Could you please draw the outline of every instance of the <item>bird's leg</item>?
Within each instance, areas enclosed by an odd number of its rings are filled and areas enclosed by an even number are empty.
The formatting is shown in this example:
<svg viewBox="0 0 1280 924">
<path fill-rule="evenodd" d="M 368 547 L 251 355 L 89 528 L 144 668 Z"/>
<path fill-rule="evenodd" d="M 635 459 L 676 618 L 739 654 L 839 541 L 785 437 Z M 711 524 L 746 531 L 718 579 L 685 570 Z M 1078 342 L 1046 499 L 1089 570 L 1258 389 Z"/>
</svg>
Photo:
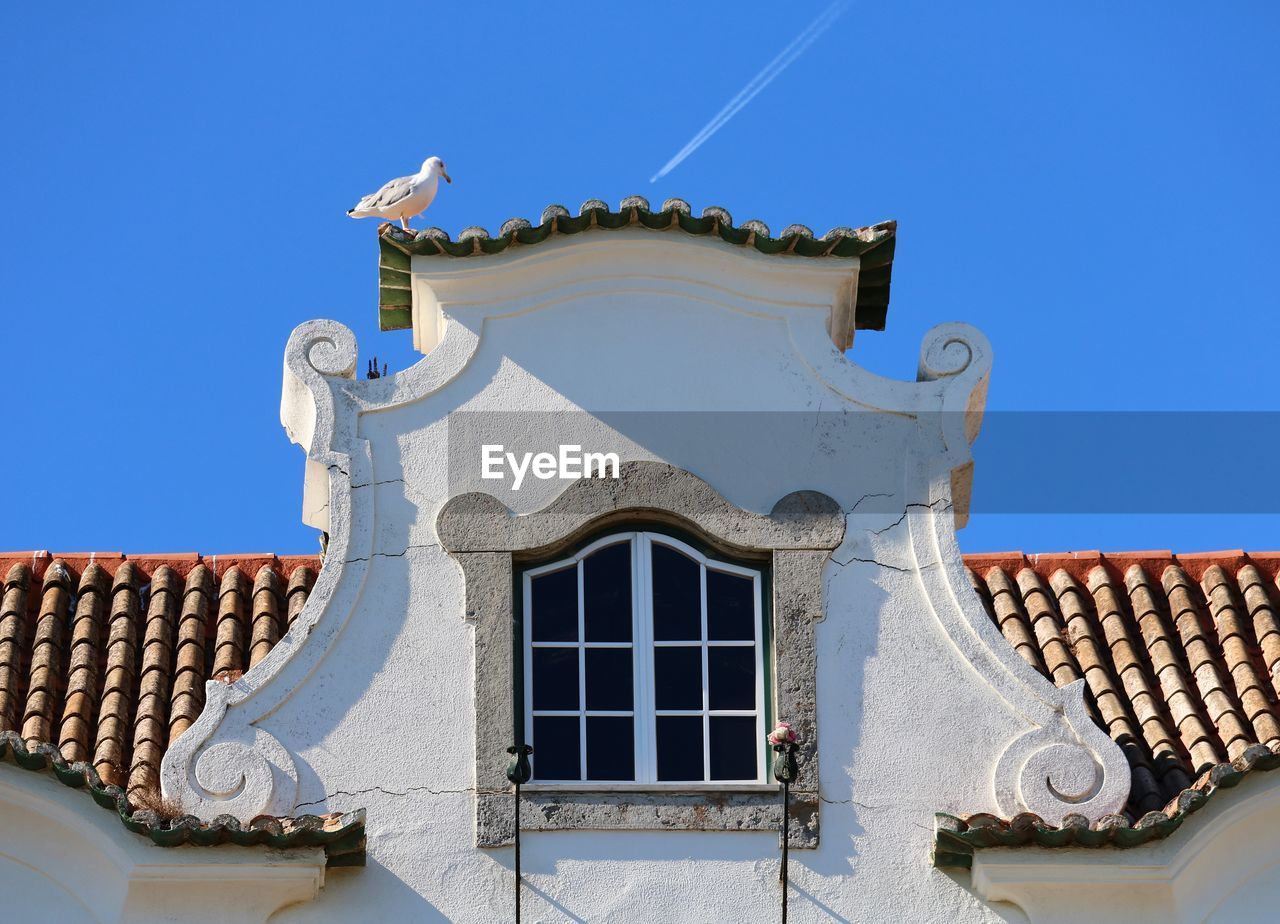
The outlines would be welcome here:
<svg viewBox="0 0 1280 924">
<path fill-rule="evenodd" d="M 401 215 L 400 222 L 403 230 L 409 230 L 409 226 L 405 217 Z"/>
</svg>

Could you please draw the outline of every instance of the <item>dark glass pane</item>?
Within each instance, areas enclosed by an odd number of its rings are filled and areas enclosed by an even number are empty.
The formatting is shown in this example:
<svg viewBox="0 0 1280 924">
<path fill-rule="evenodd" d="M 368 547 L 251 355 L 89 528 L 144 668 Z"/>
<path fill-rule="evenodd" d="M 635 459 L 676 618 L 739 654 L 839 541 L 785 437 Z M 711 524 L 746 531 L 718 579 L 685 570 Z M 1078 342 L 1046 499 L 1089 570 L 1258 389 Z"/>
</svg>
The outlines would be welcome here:
<svg viewBox="0 0 1280 924">
<path fill-rule="evenodd" d="M 532 648 L 532 709 L 536 711 L 543 710 L 577 710 L 579 690 L 578 677 L 578 650 L 574 648 L 540 648 Z"/>
<path fill-rule="evenodd" d="M 755 709 L 755 647 L 725 647 L 709 646 L 708 651 L 708 664 L 709 686 L 708 692 L 709 708 L 713 710 L 728 709 Z"/>
<path fill-rule="evenodd" d="M 702 716 L 657 716 L 656 720 L 657 778 L 661 781 L 704 781 L 703 762 Z"/>
<path fill-rule="evenodd" d="M 533 717 L 533 739 L 531 743 L 534 748 L 532 763 L 535 778 L 541 780 L 577 780 L 581 778 L 580 759 L 580 730 L 578 717 Z"/>
<path fill-rule="evenodd" d="M 709 718 L 711 780 L 755 780 L 758 776 L 758 759 L 761 742 L 757 740 L 757 726 L 755 717 L 714 717 Z"/>
<path fill-rule="evenodd" d="M 700 565 L 681 553 L 655 542 L 652 546 L 652 574 L 654 638 L 662 641 L 701 640 L 701 610 Z"/>
<path fill-rule="evenodd" d="M 587 736 L 587 778 L 591 780 L 635 781 L 633 718 L 628 717 L 590 717 L 586 718 Z"/>
<path fill-rule="evenodd" d="M 577 578 L 576 565 L 562 570 L 542 575 L 531 579 L 532 604 L 532 640 L 537 641 L 577 641 Z"/>
<path fill-rule="evenodd" d="M 715 640 L 755 640 L 755 595 L 753 578 L 709 570 L 707 576 L 708 638 Z"/>
<path fill-rule="evenodd" d="M 632 615 L 631 550 L 629 541 L 599 549 L 583 561 L 585 637 L 587 641 L 616 642 L 631 641 Z"/>
<path fill-rule="evenodd" d="M 686 710 L 703 708 L 701 659 L 701 647 L 657 647 L 653 648 L 655 669 L 654 673 L 655 705 L 658 710 Z"/>
<path fill-rule="evenodd" d="M 633 673 L 632 662 L 633 654 L 631 648 L 586 648 L 585 653 L 586 675 L 586 709 L 604 711 L 627 711 L 633 708 Z"/>
</svg>

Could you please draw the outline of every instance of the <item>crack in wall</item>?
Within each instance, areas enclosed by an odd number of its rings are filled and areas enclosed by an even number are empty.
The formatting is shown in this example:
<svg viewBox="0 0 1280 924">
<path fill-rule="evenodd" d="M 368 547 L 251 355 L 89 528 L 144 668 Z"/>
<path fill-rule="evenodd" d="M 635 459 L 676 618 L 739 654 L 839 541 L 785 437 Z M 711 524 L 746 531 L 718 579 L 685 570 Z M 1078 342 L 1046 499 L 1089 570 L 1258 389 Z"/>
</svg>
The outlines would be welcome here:
<svg viewBox="0 0 1280 924">
<path fill-rule="evenodd" d="M 874 498 L 890 498 L 894 496 L 892 493 L 869 493 L 864 495 L 848 509 L 847 513 L 852 514 L 866 500 Z"/>
<path fill-rule="evenodd" d="M 376 786 L 365 789 L 353 791 L 338 790 L 328 794 L 323 799 L 295 804 L 294 811 L 311 806 L 317 806 L 324 805 L 337 796 L 358 797 L 377 793 L 388 796 L 401 797 L 420 792 L 425 792 L 431 795 L 471 794 L 475 792 L 475 788 L 433 790 L 429 785 L 409 787 L 403 791 L 390 790 L 380 786 Z"/>
<path fill-rule="evenodd" d="M 952 509 L 953 505 L 948 501 L 940 499 L 929 503 L 908 503 L 899 518 L 892 523 L 880 529 L 867 529 L 866 534 L 879 536 L 896 528 L 904 522 L 913 508 L 921 508 L 935 511 Z M 833 555 L 831 561 L 837 565 L 843 567 L 855 562 L 872 564 L 878 567 L 905 574 L 914 572 L 914 568 L 901 566 L 882 561 L 874 557 L 867 558 L 852 555 L 842 558 Z M 862 496 L 849 510 L 850 514 L 864 501 L 870 498 L 881 498 L 895 496 L 891 494 L 879 493 L 870 493 Z"/>
<path fill-rule="evenodd" d="M 880 806 L 862 803 L 851 798 L 847 799 L 837 800 L 829 799 L 819 794 L 818 799 L 825 804 L 832 805 L 850 805 L 865 810 L 874 811 L 886 808 L 888 806 Z"/>
<path fill-rule="evenodd" d="M 914 569 L 899 566 L 877 560 L 873 558 L 864 558 L 853 556 L 843 561 L 833 560 L 837 565 L 843 567 L 855 562 L 868 563 L 900 573 L 912 573 Z"/>
<path fill-rule="evenodd" d="M 434 789 L 425 784 L 401 790 L 394 790 L 378 786 L 353 791 L 337 790 L 327 794 L 321 799 L 295 804 L 294 812 L 309 807 L 325 805 L 333 799 L 340 796 L 355 798 L 376 794 L 393 797 L 403 797 L 418 793 L 423 793 L 434 796 L 449 795 L 512 795 L 509 791 L 504 790 L 498 791 L 480 790 L 475 787 L 467 787 L 456 789 Z M 820 802 L 829 805 L 849 805 L 867 811 L 877 811 L 887 809 L 902 809 L 903 805 L 877 805 L 864 803 L 852 798 L 844 799 L 830 799 L 818 792 L 817 797 Z"/>
<path fill-rule="evenodd" d="M 381 480 L 358 484 L 353 484 L 350 486 L 352 490 L 374 486 L 378 486 L 396 483 L 408 483 L 403 477 L 397 478 Z"/>
<path fill-rule="evenodd" d="M 405 488 L 404 493 L 407 499 L 409 495 L 415 495 L 419 498 L 421 503 L 432 504 L 435 499 L 433 495 L 412 481 L 404 477 L 398 477 L 351 485 L 351 491 L 367 488 L 395 484 L 403 484 Z"/>
<path fill-rule="evenodd" d="M 927 503 L 908 503 L 901 516 L 893 523 L 879 530 L 867 530 L 872 534 L 878 536 L 895 528 L 903 523 L 909 514 L 912 508 L 925 508 L 937 511 L 936 504 L 942 504 L 942 510 L 951 509 L 952 505 L 949 501 L 940 500 Z"/>
<path fill-rule="evenodd" d="M 346 559 L 344 563 L 348 564 L 360 562 L 366 562 L 377 557 L 403 557 L 411 550 L 418 550 L 438 548 L 440 547 L 438 543 L 428 543 L 430 544 L 410 545 L 400 552 L 396 553 L 375 552 L 366 557 L 359 557 Z"/>
</svg>

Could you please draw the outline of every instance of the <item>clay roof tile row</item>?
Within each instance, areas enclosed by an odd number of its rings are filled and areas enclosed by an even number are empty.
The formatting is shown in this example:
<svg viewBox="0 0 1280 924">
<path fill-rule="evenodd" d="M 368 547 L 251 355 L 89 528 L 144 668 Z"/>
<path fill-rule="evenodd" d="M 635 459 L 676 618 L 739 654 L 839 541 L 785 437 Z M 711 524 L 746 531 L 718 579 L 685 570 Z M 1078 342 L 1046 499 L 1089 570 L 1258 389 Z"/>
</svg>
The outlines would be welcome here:
<svg viewBox="0 0 1280 924">
<path fill-rule="evenodd" d="M 91 760 L 104 782 L 126 786 L 129 792 L 157 787 L 160 761 L 169 744 L 191 725 L 203 707 L 205 681 L 233 681 L 264 657 L 295 617 L 314 581 L 319 562 L 312 558 L 280 559 L 265 557 L 206 562 L 195 557 L 144 558 L 59 556 L 33 553 L 0 557 L 0 566 L 5 568 L 3 608 L 0 612 L 0 731 L 17 731 L 28 744 L 55 743 L 67 761 Z"/>
<path fill-rule="evenodd" d="M 1025 661 L 1061 687 L 1083 676 L 1094 720 L 1119 744 L 1132 769 L 1132 784 L 1125 815 L 1106 818 L 1079 834 L 1081 817 L 1057 828 L 1029 815 L 1006 821 L 986 815 L 960 818 L 940 814 L 935 860 L 964 864 L 964 848 L 1032 843 L 1044 846 L 1127 846 L 1169 834 L 1215 790 L 1233 784 L 1243 772 L 1280 765 L 1280 553 L 1228 552 L 1176 556 L 1168 552 L 1139 552 L 1114 555 L 1088 552 L 1026 557 L 1019 553 L 965 556 L 971 582 L 994 624 Z"/>
<path fill-rule="evenodd" d="M 129 806 L 152 803 L 159 795 L 159 767 L 168 746 L 192 725 L 203 707 L 207 680 L 232 682 L 264 658 L 298 616 L 315 580 L 320 564 L 314 557 L 241 556 L 203 559 L 198 556 L 53 555 L 39 552 L 0 555 L 3 593 L 0 597 L 0 732 L 26 753 L 52 755 L 101 787 L 117 787 Z"/>
</svg>

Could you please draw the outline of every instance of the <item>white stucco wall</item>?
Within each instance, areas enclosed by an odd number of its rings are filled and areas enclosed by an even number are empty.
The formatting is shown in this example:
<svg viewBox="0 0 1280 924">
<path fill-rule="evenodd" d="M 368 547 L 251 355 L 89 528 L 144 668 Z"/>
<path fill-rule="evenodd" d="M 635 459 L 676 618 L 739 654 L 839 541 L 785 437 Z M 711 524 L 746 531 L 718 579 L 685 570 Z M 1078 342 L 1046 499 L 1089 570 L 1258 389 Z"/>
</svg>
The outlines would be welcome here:
<svg viewBox="0 0 1280 924">
<path fill-rule="evenodd" d="M 355 345 L 346 329 L 327 323 L 298 329 L 290 343 L 282 414 L 291 435 L 308 450 L 309 521 L 329 524 L 330 557 L 300 625 L 265 661 L 232 688 L 214 689 L 203 719 L 165 758 L 165 791 L 199 814 L 368 809 L 369 864 L 365 869 L 331 871 L 321 900 L 280 913 L 278 921 L 329 920 L 401 915 L 408 920 L 492 921 L 510 919 L 512 850 L 473 846 L 473 628 L 465 621 L 462 572 L 435 539 L 435 515 L 450 495 L 483 486 L 450 466 L 450 412 L 582 411 L 537 421 L 537 437 L 582 443 L 583 430 L 625 459 L 656 458 L 693 472 L 739 507 L 763 513 L 793 489 L 822 490 L 848 511 L 848 536 L 826 568 L 826 619 L 816 628 L 822 846 L 792 853 L 791 920 L 1022 920 L 1011 906 L 983 903 L 958 879 L 929 865 L 934 812 L 1110 811 L 1127 795 L 1127 767 L 1106 736 L 1078 727 L 1080 694 L 1059 692 L 1020 662 L 989 625 L 960 570 L 948 504 L 952 471 L 968 461 L 964 411 L 980 410 L 991 350 L 979 333 L 959 326 L 940 329 L 925 342 L 921 382 L 891 382 L 867 373 L 839 355 L 826 332 L 833 305 L 849 298 L 857 262 L 776 257 L 673 234 L 622 231 L 581 236 L 481 260 L 415 260 L 415 287 L 426 287 L 444 340 L 413 368 L 376 382 L 354 381 Z M 581 831 L 525 834 L 526 921 L 733 921 L 773 919 L 778 905 L 778 838 L 764 833 Z M 545 506 L 564 483 L 535 481 L 505 500 L 524 512 Z M 1035 765 L 1054 754 L 1058 789 L 1080 793 L 1076 803 L 1052 802 Z M 530 418 L 514 414 L 510 441 L 518 444 Z M 690 412 L 721 412 L 713 440 L 704 417 Z M 649 411 L 672 412 L 656 428 Z"/>
<path fill-rule="evenodd" d="M 49 775 L 6 766 L 0 777 L 0 921 L 136 923 L 218 921 L 230 924 L 258 924 L 283 907 L 310 900 L 318 894 L 326 877 L 322 849 L 277 850 L 243 847 L 160 847 L 126 829 L 115 814 L 99 807 L 85 791 L 66 787 Z"/>
</svg>

